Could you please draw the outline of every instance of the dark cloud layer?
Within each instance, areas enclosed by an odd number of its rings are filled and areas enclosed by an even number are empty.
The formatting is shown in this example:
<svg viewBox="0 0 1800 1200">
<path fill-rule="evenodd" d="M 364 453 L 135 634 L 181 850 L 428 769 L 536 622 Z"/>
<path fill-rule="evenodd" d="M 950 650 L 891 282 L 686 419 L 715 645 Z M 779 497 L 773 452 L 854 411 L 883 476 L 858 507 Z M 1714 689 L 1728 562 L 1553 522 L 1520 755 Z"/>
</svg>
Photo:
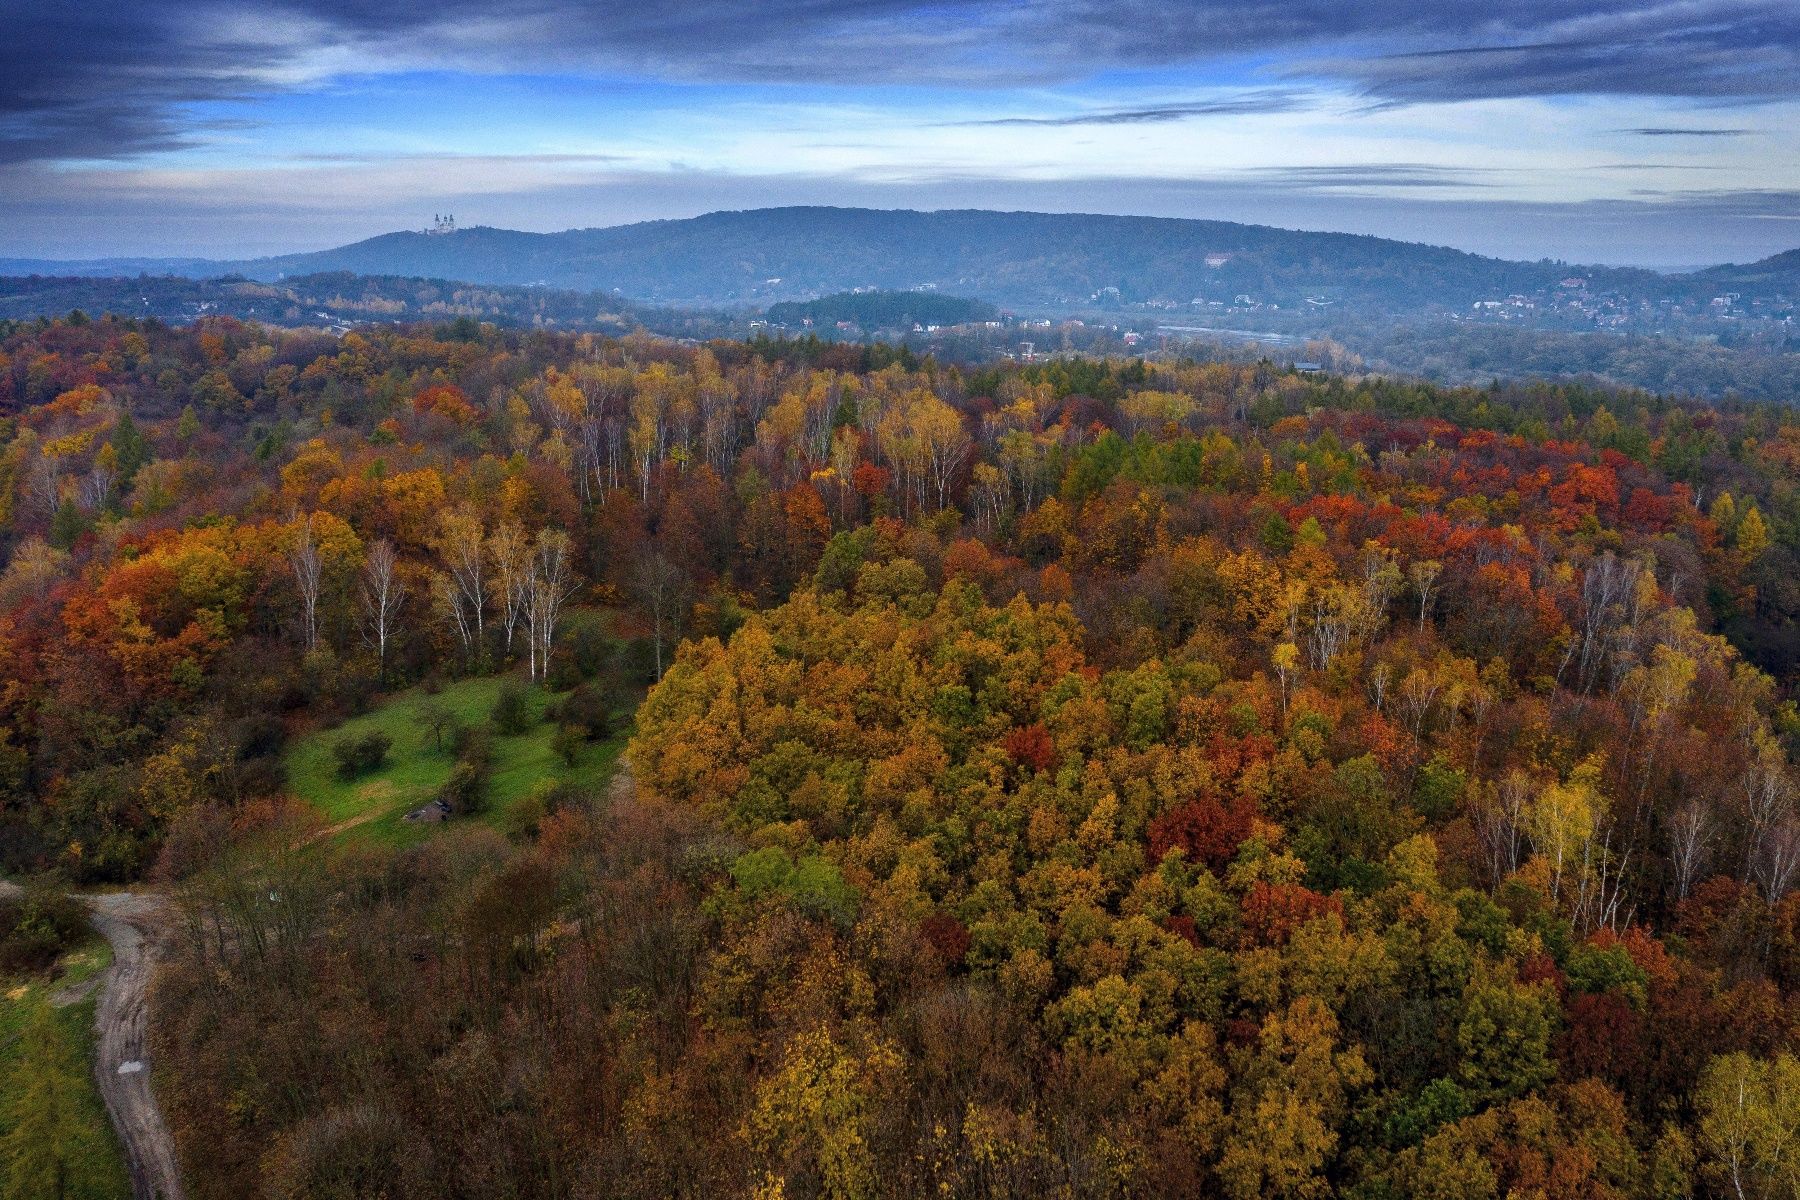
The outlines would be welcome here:
<svg viewBox="0 0 1800 1200">
<path fill-rule="evenodd" d="M 1618 94 L 1718 101 L 1759 101 L 1800 95 L 1800 5 L 1790 0 L 1528 0 L 1479 8 L 1425 0 L 1036 0 L 694 0 L 629 5 L 613 0 L 443 0 L 428 7 L 387 0 L 215 0 L 100 0 L 75 6 L 51 1 L 11 15 L 0 48 L 0 162 L 132 156 L 181 144 L 197 134 L 188 105 L 283 90 L 324 62 L 375 71 L 399 67 L 616 72 L 683 80 L 949 84 L 1068 83 L 1115 68 L 1181 64 L 1237 55 L 1274 59 L 1296 80 L 1347 85 L 1379 105 L 1542 95 Z M 1074 117 L 1012 118 L 1054 125 L 1168 121 L 1222 109 L 1176 104 Z"/>
</svg>

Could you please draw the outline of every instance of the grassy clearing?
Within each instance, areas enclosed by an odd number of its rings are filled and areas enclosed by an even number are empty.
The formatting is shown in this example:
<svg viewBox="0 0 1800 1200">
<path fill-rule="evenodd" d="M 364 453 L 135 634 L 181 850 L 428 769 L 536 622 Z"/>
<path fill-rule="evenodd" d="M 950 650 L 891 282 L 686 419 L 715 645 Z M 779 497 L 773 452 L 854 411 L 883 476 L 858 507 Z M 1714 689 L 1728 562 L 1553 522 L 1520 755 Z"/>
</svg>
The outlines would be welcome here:
<svg viewBox="0 0 1800 1200">
<path fill-rule="evenodd" d="M 72 1151 L 66 1196 L 71 1200 L 111 1200 L 131 1194 L 124 1161 L 92 1077 L 96 992 L 90 988 L 81 1000 L 52 1010 L 64 1037 L 66 1053 L 63 1072 L 77 1098 L 70 1145 Z M 93 935 L 64 953 L 58 964 L 61 972 L 19 977 L 0 977 L 0 1135 L 5 1132 L 14 1097 L 26 1082 L 19 1067 L 23 1052 L 21 1034 L 29 1014 L 39 1004 L 60 993 L 76 990 L 110 965 L 112 952 L 105 940 Z M 5 1165 L 0 1163 L 0 1180 L 5 1178 Z"/>
<path fill-rule="evenodd" d="M 447 742 L 439 749 L 424 715 L 439 704 L 467 725 L 485 724 L 503 685 L 516 676 L 467 679 L 446 686 L 434 696 L 415 688 L 395 695 L 372 711 L 334 728 L 311 731 L 291 744 L 285 757 L 289 789 L 316 808 L 331 825 L 346 825 L 339 836 L 383 844 L 406 845 L 428 835 L 433 825 L 405 822 L 403 814 L 430 801 L 447 778 L 455 760 Z M 505 830 L 510 809 L 547 779 L 599 790 L 610 777 L 627 739 L 625 733 L 585 746 L 571 768 L 550 748 L 555 727 L 540 718 L 552 695 L 537 686 L 526 691 L 534 722 L 524 734 L 493 737 L 493 767 L 486 808 L 476 819 Z M 331 748 L 339 739 L 360 737 L 372 732 L 385 733 L 393 742 L 382 768 L 353 780 L 339 779 Z"/>
</svg>

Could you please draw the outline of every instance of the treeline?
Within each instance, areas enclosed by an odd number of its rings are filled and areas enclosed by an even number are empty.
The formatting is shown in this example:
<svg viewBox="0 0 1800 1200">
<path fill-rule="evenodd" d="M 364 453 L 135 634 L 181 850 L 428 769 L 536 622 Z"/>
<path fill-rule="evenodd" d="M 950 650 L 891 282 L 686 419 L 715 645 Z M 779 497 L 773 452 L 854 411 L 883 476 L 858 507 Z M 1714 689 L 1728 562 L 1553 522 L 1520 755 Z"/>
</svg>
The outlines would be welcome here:
<svg viewBox="0 0 1800 1200">
<path fill-rule="evenodd" d="M 1608 332 L 1577 333 L 1439 323 L 1335 335 L 1382 368 L 1450 383 L 1485 382 L 1493 378 L 1562 378 L 1586 376 L 1611 384 L 1662 393 L 1789 403 L 1800 394 L 1800 351 L 1781 336 L 1747 338 L 1734 344 L 1692 337 L 1617 334 Z"/>
<path fill-rule="evenodd" d="M 861 293 L 845 292 L 810 301 L 781 303 L 770 306 L 766 313 L 767 319 L 778 324 L 798 325 L 805 321 L 826 325 L 845 320 L 863 328 L 908 330 L 914 325 L 949 325 L 988 320 L 997 316 L 998 309 L 983 301 L 925 291 L 874 291 Z"/>
<path fill-rule="evenodd" d="M 708 337 L 726 333 L 733 325 L 718 314 L 640 306 L 611 292 L 452 282 L 439 279 L 323 272 L 265 282 L 234 275 L 202 279 L 164 275 L 127 277 L 0 276 L 0 319 L 24 321 L 71 313 L 109 313 L 182 324 L 204 317 L 225 317 L 288 327 L 378 321 L 488 322 L 515 328 L 626 333 L 640 327 L 671 336 Z"/>
<path fill-rule="evenodd" d="M 771 341 L 699 345 L 420 326 L 324 338 L 214 320 L 187 330 L 105 320 L 13 328 L 0 343 L 7 568 L 1 576 L 6 849 L 14 864 L 113 879 L 152 869 L 181 885 L 187 929 L 157 993 L 170 1107 L 196 1195 L 1321 1196 L 1788 1195 L 1800 962 L 1800 813 L 1793 779 L 1800 431 L 1784 410 L 1564 385 L 1459 388 L 1295 374 L 1265 364 L 1077 360 L 965 370 L 879 348 Z M 605 608 L 656 684 L 638 717 L 635 796 L 566 799 L 520 842 L 458 829 L 398 856 L 327 852 L 282 793 L 274 756 L 285 730 L 426 675 L 505 668 L 577 679 L 597 652 L 588 608 Z"/>
</svg>

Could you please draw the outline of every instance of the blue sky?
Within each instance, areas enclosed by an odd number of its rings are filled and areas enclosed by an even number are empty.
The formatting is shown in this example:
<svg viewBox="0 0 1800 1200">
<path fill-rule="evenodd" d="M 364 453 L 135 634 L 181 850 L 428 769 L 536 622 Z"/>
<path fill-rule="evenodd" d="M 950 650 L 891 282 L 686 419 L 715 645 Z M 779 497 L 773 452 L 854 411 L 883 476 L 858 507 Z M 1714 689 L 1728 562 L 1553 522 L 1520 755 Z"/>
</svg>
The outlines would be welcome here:
<svg viewBox="0 0 1800 1200">
<path fill-rule="evenodd" d="M 1002 208 L 1194 216 L 1379 234 L 1505 255 L 1672 266 L 1751 259 L 1800 244 L 1800 4 L 1792 0 L 1527 0 L 1482 7 L 1415 0 L 937 0 L 675 0 L 654 6 L 606 0 L 447 0 L 430 8 L 343 0 L 246 3 L 98 0 L 82 6 L 20 5 L 0 46 L 0 254 L 63 257 L 151 254 L 246 255 L 330 246 L 455 212 L 461 223 L 548 230 L 779 204 Z"/>
</svg>

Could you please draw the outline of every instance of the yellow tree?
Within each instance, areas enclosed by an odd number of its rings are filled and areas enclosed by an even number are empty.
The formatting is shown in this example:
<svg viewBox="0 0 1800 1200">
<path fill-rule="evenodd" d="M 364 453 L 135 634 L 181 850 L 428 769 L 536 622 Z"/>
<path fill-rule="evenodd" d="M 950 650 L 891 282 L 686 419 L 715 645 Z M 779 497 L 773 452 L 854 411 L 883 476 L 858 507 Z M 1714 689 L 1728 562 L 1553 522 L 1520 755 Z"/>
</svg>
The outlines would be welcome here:
<svg viewBox="0 0 1800 1200">
<path fill-rule="evenodd" d="M 798 1034 L 788 1043 L 780 1069 L 757 1087 L 754 1106 L 746 1122 L 743 1136 L 767 1164 L 768 1180 L 775 1190 L 796 1171 L 817 1175 L 821 1194 L 831 1200 L 858 1200 L 876 1194 L 875 1162 L 868 1141 L 878 1100 L 898 1083 L 903 1061 L 895 1048 L 871 1036 L 841 1040 L 823 1027 Z"/>
<path fill-rule="evenodd" d="M 1302 1200 L 1330 1195 L 1331 1188 L 1326 1171 L 1339 1145 L 1338 1123 L 1345 1117 L 1349 1093 L 1368 1084 L 1373 1077 L 1358 1048 L 1338 1048 L 1339 1024 L 1328 1008 L 1315 998 L 1302 997 L 1266 1019 L 1244 1074 L 1233 1093 L 1229 1128 L 1218 1170 L 1227 1194 L 1237 1200 L 1258 1200 L 1265 1197 Z"/>
</svg>

